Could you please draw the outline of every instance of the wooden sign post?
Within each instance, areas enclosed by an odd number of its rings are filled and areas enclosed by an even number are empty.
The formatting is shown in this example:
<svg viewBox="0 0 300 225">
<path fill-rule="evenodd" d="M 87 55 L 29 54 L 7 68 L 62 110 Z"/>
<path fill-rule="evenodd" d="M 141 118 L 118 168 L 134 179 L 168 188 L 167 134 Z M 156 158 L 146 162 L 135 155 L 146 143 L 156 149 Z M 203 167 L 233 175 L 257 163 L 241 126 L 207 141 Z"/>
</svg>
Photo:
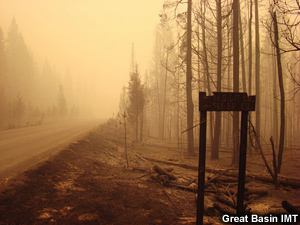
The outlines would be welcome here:
<svg viewBox="0 0 300 225">
<path fill-rule="evenodd" d="M 248 96 L 247 93 L 227 92 L 213 92 L 214 96 L 206 96 L 206 92 L 199 92 L 199 101 L 200 121 L 199 155 L 198 182 L 197 214 L 196 224 L 198 225 L 203 224 L 204 200 L 205 171 L 206 143 L 206 131 L 207 111 L 242 111 L 241 126 L 240 151 L 239 158 L 239 168 L 238 187 L 237 210 L 237 215 L 241 215 L 243 212 L 244 193 L 245 187 L 245 178 L 247 147 L 247 129 L 248 111 L 255 111 L 255 96 Z"/>
</svg>

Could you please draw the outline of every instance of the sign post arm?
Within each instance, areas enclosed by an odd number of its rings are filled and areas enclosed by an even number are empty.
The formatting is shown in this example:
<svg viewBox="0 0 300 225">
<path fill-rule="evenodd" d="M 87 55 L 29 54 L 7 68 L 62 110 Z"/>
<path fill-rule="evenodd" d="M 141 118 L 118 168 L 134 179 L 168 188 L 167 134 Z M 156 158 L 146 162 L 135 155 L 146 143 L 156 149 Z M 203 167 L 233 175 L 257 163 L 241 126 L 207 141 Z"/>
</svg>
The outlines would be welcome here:
<svg viewBox="0 0 300 225">
<path fill-rule="evenodd" d="M 244 200 L 245 184 L 246 161 L 247 151 L 247 129 L 248 115 L 248 111 L 242 111 L 241 126 L 241 133 L 240 146 L 239 165 L 239 169 L 238 188 L 237 209 L 237 215 L 240 216 L 244 213 L 244 208 L 243 204 Z"/>
<path fill-rule="evenodd" d="M 207 115 L 207 111 L 201 111 L 200 116 L 200 128 L 199 149 L 199 157 L 198 178 L 198 188 L 197 209 L 197 213 L 196 224 L 198 225 L 202 225 L 203 223 L 204 202 L 204 195 L 205 175 L 205 170 L 206 150 L 206 139 Z"/>
</svg>

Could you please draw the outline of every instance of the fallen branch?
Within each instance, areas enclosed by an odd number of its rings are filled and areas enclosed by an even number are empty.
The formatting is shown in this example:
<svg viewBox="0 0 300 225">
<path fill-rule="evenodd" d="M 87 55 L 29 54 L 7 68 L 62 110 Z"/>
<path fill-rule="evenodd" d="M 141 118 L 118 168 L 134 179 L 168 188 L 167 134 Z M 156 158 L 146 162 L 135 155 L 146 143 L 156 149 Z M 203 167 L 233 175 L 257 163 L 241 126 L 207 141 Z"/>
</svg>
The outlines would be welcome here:
<svg viewBox="0 0 300 225">
<path fill-rule="evenodd" d="M 164 183 L 166 183 L 170 181 L 169 177 L 166 175 L 158 175 L 157 178 Z"/>
<path fill-rule="evenodd" d="M 216 199 L 222 203 L 223 203 L 233 208 L 234 209 L 236 209 L 236 205 L 234 201 L 230 198 L 223 194 L 221 195 L 216 195 Z"/>
<path fill-rule="evenodd" d="M 190 165 L 177 163 L 168 161 L 159 160 L 146 157 L 143 157 L 149 161 L 152 161 L 164 164 L 176 166 L 187 169 L 198 171 L 198 168 L 199 167 Z M 280 177 L 278 179 L 279 184 L 296 188 L 300 188 L 300 180 L 294 179 L 295 178 Z M 274 183 L 274 181 L 272 178 L 264 176 L 254 174 L 248 175 L 250 174 L 246 174 L 246 177 L 249 177 L 259 181 L 270 183 Z M 234 177 L 238 177 L 238 171 L 228 171 L 224 176 Z M 208 172 L 217 173 L 221 173 L 225 171 L 226 170 L 218 169 L 206 168 L 207 173 Z"/>
<path fill-rule="evenodd" d="M 209 216 L 215 216 L 216 212 L 216 211 L 213 205 L 214 205 L 213 201 L 207 196 L 205 196 L 204 201 L 204 209 L 205 213 Z"/>
<path fill-rule="evenodd" d="M 153 167 L 153 170 L 157 172 L 157 173 L 161 175 L 165 175 L 169 177 L 170 180 L 176 180 L 177 178 L 175 176 L 164 169 L 159 167 L 156 165 Z"/>
<path fill-rule="evenodd" d="M 268 194 L 268 190 L 265 188 L 261 188 L 251 189 L 246 187 L 245 190 L 245 194 L 248 195 L 253 195 L 253 194 L 261 196 L 266 196 Z"/>
<path fill-rule="evenodd" d="M 162 181 L 157 178 L 158 177 L 153 174 L 150 174 L 150 178 L 151 178 L 156 181 L 162 185 L 164 184 Z"/>
<path fill-rule="evenodd" d="M 140 179 L 148 175 L 149 174 L 145 174 L 136 178 L 134 179 Z"/>
<path fill-rule="evenodd" d="M 269 166 L 267 161 L 262 150 L 262 148 L 260 142 L 258 138 L 258 136 L 252 123 L 250 119 L 249 122 L 249 124 L 251 128 L 253 133 L 254 133 L 254 137 L 260 153 L 266 167 L 269 173 L 273 179 L 274 183 L 275 181 L 275 176 L 273 172 Z"/>
<path fill-rule="evenodd" d="M 300 215 L 300 210 L 298 209 L 287 201 L 282 201 L 282 207 L 290 213 L 292 214 L 296 214 Z M 298 219 L 299 221 L 299 218 Z"/>
<path fill-rule="evenodd" d="M 247 161 L 247 164 L 251 164 L 261 166 L 265 167 L 264 166 L 266 165 L 262 164 L 249 161 Z"/>
<path fill-rule="evenodd" d="M 198 191 L 198 189 L 196 188 L 183 185 L 172 183 L 165 183 L 164 185 L 168 187 L 172 187 L 177 188 L 182 190 L 187 191 L 194 193 L 197 193 Z M 225 193 L 223 194 L 227 193 L 227 191 L 222 189 L 214 190 L 208 188 L 204 190 L 206 191 L 205 192 L 211 193 L 215 193 L 219 194 L 220 193 Z M 163 183 L 161 182 L 160 182 L 161 184 Z"/>
<path fill-rule="evenodd" d="M 142 156 L 135 152 L 134 151 L 135 156 L 143 161 L 147 162 L 147 160 L 143 157 Z"/>
<path fill-rule="evenodd" d="M 165 186 L 170 187 L 175 187 L 181 189 L 185 191 L 189 191 L 195 193 L 197 193 L 197 190 L 199 189 L 195 188 L 194 188 L 182 185 L 171 183 L 165 183 Z"/>
<path fill-rule="evenodd" d="M 208 184 L 215 181 L 219 178 L 227 173 L 230 169 L 228 169 L 226 170 L 220 174 L 213 178 L 208 180 L 205 184 L 205 186 L 206 188 Z"/>
<path fill-rule="evenodd" d="M 193 170 L 198 171 L 198 168 L 199 167 L 195 166 L 184 164 L 177 163 L 169 161 L 166 161 L 155 159 L 150 158 L 146 157 L 142 157 L 149 161 L 151 161 L 165 164 L 170 165 L 172 165 L 184 168 Z"/>
<path fill-rule="evenodd" d="M 138 167 L 131 167 L 132 171 L 146 172 L 147 172 L 147 169 L 146 168 Z"/>
<path fill-rule="evenodd" d="M 232 183 L 236 183 L 238 182 L 238 178 L 236 177 L 229 177 L 225 175 L 224 176 L 226 177 L 220 177 L 213 181 L 211 181 L 215 183 L 217 182 Z M 246 180 L 245 181 L 245 182 L 249 182 L 251 180 L 248 176 Z"/>
<path fill-rule="evenodd" d="M 215 208 L 219 211 L 224 214 L 230 215 L 234 215 L 236 214 L 236 210 L 233 209 L 225 204 L 219 203 L 214 203 L 214 208 Z"/>
<path fill-rule="evenodd" d="M 170 197 L 166 192 L 164 189 L 163 192 L 167 197 L 175 208 L 178 209 Z"/>
<path fill-rule="evenodd" d="M 278 180 L 279 184 L 287 186 L 290 186 L 296 188 L 300 188 L 300 180 L 299 180 L 292 178 L 279 178 Z M 274 183 L 274 180 L 272 178 L 264 176 L 256 175 L 252 175 L 252 177 L 256 180 L 262 181 L 263 182 Z"/>
</svg>

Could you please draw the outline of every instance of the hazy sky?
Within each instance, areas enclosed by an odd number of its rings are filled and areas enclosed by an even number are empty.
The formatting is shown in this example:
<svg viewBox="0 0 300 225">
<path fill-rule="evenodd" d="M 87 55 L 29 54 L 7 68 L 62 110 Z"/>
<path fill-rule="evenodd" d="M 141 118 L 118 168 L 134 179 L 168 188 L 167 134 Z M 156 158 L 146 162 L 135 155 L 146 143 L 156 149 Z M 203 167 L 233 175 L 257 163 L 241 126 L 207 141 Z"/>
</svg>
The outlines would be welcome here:
<svg viewBox="0 0 300 225">
<path fill-rule="evenodd" d="M 26 42 L 30 48 L 37 63 L 40 67 L 47 58 L 51 65 L 55 65 L 58 71 L 64 75 L 68 67 L 75 80 L 79 77 L 83 79 L 90 79 L 90 82 L 98 84 L 93 90 L 94 101 L 101 105 L 104 116 L 111 116 L 113 112 L 117 112 L 120 92 L 123 85 L 127 85 L 129 78 L 129 68 L 132 42 L 135 42 L 136 57 L 142 77 L 151 61 L 155 27 L 159 20 L 159 16 L 164 0 L 0 0 L 0 24 L 6 36 L 8 26 L 14 16 Z"/>
</svg>

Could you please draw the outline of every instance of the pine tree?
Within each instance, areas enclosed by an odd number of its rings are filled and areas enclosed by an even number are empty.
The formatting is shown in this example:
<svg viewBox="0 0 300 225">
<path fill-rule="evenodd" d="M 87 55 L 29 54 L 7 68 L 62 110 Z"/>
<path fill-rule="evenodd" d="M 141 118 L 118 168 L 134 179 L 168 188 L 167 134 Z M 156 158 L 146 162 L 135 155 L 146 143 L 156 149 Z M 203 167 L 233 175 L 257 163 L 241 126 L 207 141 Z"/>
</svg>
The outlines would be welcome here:
<svg viewBox="0 0 300 225">
<path fill-rule="evenodd" d="M 4 115 L 5 117 L 5 110 L 6 106 L 5 101 L 5 93 L 4 88 L 6 84 L 5 79 L 5 77 L 6 61 L 4 49 L 4 39 L 2 29 L 0 26 L 0 130 L 5 120 Z"/>
<path fill-rule="evenodd" d="M 26 108 L 26 107 L 21 96 L 20 92 L 19 92 L 16 99 L 13 104 L 13 112 L 14 118 L 16 118 L 17 119 L 18 127 L 20 127 L 21 123 L 22 116 L 24 115 Z"/>
<path fill-rule="evenodd" d="M 139 139 L 139 134 L 138 136 L 139 130 L 139 122 L 144 118 L 142 118 L 145 101 L 144 89 L 142 84 L 141 83 L 140 76 L 138 71 L 138 67 L 136 65 L 135 71 L 130 74 L 129 89 L 129 102 L 130 100 L 129 106 L 127 110 L 128 117 L 130 122 L 135 124 L 136 136 L 136 141 L 140 140 Z"/>
<path fill-rule="evenodd" d="M 31 53 L 25 42 L 23 37 L 19 29 L 15 18 L 14 17 L 9 27 L 7 36 L 6 43 L 7 48 L 6 49 L 8 65 L 8 83 L 9 83 L 8 87 L 10 90 L 7 94 L 11 93 L 12 97 L 16 93 L 20 91 L 26 99 L 34 99 L 36 96 L 34 92 L 35 90 L 35 80 L 36 70 L 34 61 Z"/>
<path fill-rule="evenodd" d="M 64 93 L 63 87 L 60 83 L 59 90 L 57 101 L 57 106 L 59 115 L 61 120 L 65 118 L 67 114 L 68 109 L 67 108 L 67 103 Z"/>
</svg>

